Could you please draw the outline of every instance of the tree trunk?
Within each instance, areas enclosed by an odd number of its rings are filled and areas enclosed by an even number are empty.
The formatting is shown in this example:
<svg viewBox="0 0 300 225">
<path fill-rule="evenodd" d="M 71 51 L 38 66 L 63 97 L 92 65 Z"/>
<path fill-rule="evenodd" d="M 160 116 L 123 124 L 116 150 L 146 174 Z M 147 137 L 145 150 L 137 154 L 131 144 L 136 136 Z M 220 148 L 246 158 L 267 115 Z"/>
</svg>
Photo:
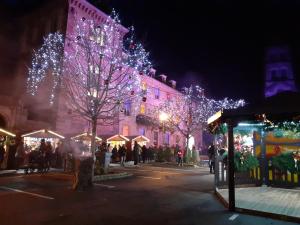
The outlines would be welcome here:
<svg viewBox="0 0 300 225">
<path fill-rule="evenodd" d="M 96 138 L 97 118 L 93 118 L 92 121 L 92 131 L 91 146 L 91 150 L 93 162 L 92 171 L 92 180 L 94 180 L 94 176 L 95 164 L 95 157 L 96 145 L 96 141 L 95 143 Z"/>
<path fill-rule="evenodd" d="M 190 159 L 188 158 L 189 156 L 189 143 L 190 135 L 189 132 L 186 138 L 187 139 L 186 144 L 186 158 L 185 156 L 186 160 L 186 164 L 187 162 L 188 164 Z"/>
</svg>

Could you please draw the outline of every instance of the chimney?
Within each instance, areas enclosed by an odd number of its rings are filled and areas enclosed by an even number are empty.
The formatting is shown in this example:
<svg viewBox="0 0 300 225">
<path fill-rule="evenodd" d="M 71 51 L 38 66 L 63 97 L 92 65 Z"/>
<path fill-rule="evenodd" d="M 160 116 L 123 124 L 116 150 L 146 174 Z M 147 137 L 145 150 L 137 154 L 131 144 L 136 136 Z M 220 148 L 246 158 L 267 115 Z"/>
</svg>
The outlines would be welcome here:
<svg viewBox="0 0 300 225">
<path fill-rule="evenodd" d="M 158 76 L 160 77 L 162 82 L 166 83 L 167 77 L 166 75 L 162 74 Z"/>
<path fill-rule="evenodd" d="M 176 86 L 176 81 L 175 80 L 171 80 L 169 81 L 173 89 L 174 88 L 175 90 Z"/>
<path fill-rule="evenodd" d="M 149 76 L 151 77 L 155 77 L 156 71 L 155 69 L 151 68 L 149 72 Z"/>
</svg>

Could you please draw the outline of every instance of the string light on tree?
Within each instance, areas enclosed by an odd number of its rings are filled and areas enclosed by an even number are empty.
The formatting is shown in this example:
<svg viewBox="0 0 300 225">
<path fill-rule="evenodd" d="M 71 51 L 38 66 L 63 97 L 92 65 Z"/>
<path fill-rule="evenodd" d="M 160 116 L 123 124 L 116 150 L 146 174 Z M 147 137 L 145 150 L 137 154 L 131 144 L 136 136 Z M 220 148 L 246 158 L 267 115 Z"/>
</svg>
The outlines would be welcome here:
<svg viewBox="0 0 300 225">
<path fill-rule="evenodd" d="M 51 33 L 45 37 L 44 37 L 42 46 L 33 54 L 31 66 L 30 65 L 27 81 L 27 92 L 33 96 L 37 94 L 37 90 L 41 83 L 45 80 L 47 73 L 51 72 L 53 80 L 53 84 L 50 88 L 50 92 L 49 101 L 52 105 L 54 100 L 56 93 L 57 88 L 59 88 L 62 72 L 63 74 L 63 62 L 64 40 L 63 35 L 58 32 L 54 33 Z"/>
</svg>

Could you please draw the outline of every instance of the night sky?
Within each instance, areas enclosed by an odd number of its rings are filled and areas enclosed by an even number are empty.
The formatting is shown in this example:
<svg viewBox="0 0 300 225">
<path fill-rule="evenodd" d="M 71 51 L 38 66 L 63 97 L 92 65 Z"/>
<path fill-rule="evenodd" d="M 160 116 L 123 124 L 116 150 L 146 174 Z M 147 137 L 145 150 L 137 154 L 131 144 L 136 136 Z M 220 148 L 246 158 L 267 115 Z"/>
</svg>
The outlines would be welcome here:
<svg viewBox="0 0 300 225">
<path fill-rule="evenodd" d="M 300 82 L 300 0 L 254 0 L 250 1 L 232 0 L 188 0 L 182 1 L 168 0 L 89 0 L 107 13 L 114 7 L 119 13 L 124 26 L 135 25 L 138 39 L 142 41 L 146 48 L 150 52 L 152 61 L 159 74 L 164 73 L 171 79 L 177 80 L 180 86 L 198 83 L 205 88 L 207 95 L 216 98 L 222 98 L 226 96 L 233 98 L 245 98 L 249 103 L 263 97 L 264 67 L 264 52 L 267 47 L 279 45 L 287 45 L 291 48 L 295 76 L 298 86 Z M 1 0 L 15 6 L 20 10 L 29 9 L 44 0 Z"/>
<path fill-rule="evenodd" d="M 207 94 L 216 98 L 221 98 L 227 96 L 234 98 L 245 98 L 249 103 L 263 97 L 264 68 L 264 52 L 267 47 L 277 45 L 287 45 L 291 48 L 295 76 L 299 85 L 300 63 L 300 1 L 278 0 L 241 1 L 223 0 L 178 1 L 174 0 L 170 1 L 165 0 L 161 1 L 155 0 L 148 1 L 138 0 L 112 0 L 109 4 L 118 11 L 125 26 L 134 25 L 138 36 L 150 53 L 154 65 L 158 72 L 166 74 L 170 78 L 176 79 L 182 85 L 187 85 L 192 82 L 197 82 L 206 89 Z"/>
</svg>

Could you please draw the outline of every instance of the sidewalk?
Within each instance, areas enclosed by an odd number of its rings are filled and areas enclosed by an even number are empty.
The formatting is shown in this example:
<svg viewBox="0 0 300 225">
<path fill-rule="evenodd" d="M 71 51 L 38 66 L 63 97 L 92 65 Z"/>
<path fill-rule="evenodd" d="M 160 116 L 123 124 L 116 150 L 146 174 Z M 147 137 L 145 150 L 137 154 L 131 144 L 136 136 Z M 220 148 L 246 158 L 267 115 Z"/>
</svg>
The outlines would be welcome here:
<svg viewBox="0 0 300 225">
<path fill-rule="evenodd" d="M 5 176 L 13 175 L 17 173 L 17 171 L 15 170 L 0 170 L 0 177 Z"/>
</svg>

